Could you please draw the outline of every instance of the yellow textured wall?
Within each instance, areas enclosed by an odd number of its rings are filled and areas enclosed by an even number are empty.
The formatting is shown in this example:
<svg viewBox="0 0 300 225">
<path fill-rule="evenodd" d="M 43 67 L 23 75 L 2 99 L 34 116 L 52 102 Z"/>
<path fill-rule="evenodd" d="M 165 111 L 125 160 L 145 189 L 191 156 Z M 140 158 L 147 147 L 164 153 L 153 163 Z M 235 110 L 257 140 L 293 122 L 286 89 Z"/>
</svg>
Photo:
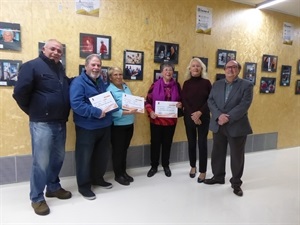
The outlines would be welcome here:
<svg viewBox="0 0 300 225">
<path fill-rule="evenodd" d="M 153 70 L 159 69 L 159 64 L 153 63 L 154 53 L 154 41 L 177 43 L 180 45 L 179 62 L 175 69 L 179 71 L 179 82 L 183 85 L 185 68 L 192 56 L 200 56 L 209 58 L 208 72 L 213 83 L 216 73 L 223 73 L 222 69 L 216 68 L 216 53 L 217 49 L 237 50 L 237 58 L 241 63 L 248 62 L 258 62 L 257 80 L 254 90 L 254 100 L 250 110 L 250 117 L 255 134 L 274 132 L 278 132 L 278 148 L 300 146 L 299 112 L 300 108 L 300 95 L 295 95 L 295 85 L 296 79 L 300 79 L 300 75 L 296 75 L 297 60 L 300 59 L 300 18 L 269 11 L 256 11 L 249 6 L 223 0 L 100 0 L 100 17 L 83 16 L 75 13 L 75 0 L 0 0 L 0 22 L 21 23 L 22 43 L 22 48 L 21 52 L 5 51 L 0 51 L 0 59 L 18 60 L 27 61 L 38 56 L 38 43 L 51 38 L 56 38 L 66 45 L 66 52 L 67 76 L 73 76 L 78 74 L 78 65 L 84 63 L 84 59 L 79 57 L 79 33 L 86 33 L 112 36 L 112 60 L 102 62 L 104 66 L 123 66 L 123 53 L 124 49 L 144 51 L 145 55 L 144 66 L 144 81 L 126 81 L 135 95 L 145 96 L 147 91 L 153 80 Z M 0 87 L 0 156 L 31 154 L 31 148 L 27 116 L 19 109 L 11 96 L 13 91 L 13 87 Z M 195 33 L 196 10 L 197 5 L 213 8 L 213 26 L 211 36 Z M 141 145 L 149 143 L 149 123 L 146 115 L 137 115 L 134 138 L 131 145 Z M 276 94 L 259 94 L 259 81 L 261 76 L 277 77 Z M 262 54 L 277 55 L 279 60 L 276 73 L 261 72 Z M 294 24 L 294 42 L 292 46 L 282 45 L 282 30 L 284 21 Z M 292 65 L 291 87 L 279 87 L 281 65 Z M 73 150 L 75 141 L 74 126 L 70 115 L 68 127 L 67 150 Z M 182 118 L 180 119 L 176 131 L 174 141 L 186 141 Z"/>
</svg>

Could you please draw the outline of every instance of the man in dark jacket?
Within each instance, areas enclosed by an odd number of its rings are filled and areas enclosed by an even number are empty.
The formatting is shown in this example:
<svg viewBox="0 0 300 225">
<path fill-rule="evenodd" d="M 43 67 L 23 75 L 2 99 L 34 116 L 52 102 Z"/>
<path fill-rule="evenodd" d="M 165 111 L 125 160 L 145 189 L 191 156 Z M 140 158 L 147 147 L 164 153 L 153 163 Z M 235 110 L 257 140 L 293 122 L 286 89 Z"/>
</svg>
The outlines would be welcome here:
<svg viewBox="0 0 300 225">
<path fill-rule="evenodd" d="M 45 44 L 38 58 L 29 61 L 23 64 L 20 68 L 18 80 L 14 89 L 13 97 L 21 109 L 29 116 L 32 147 L 32 153 L 33 161 L 30 182 L 30 194 L 31 204 L 36 214 L 41 215 L 46 215 L 51 212 L 44 198 L 44 190 L 46 186 L 46 197 L 56 197 L 60 199 L 68 199 L 72 196 L 71 192 L 64 190 L 60 184 L 59 175 L 64 159 L 65 153 L 66 131 L 66 123 L 68 119 L 70 109 L 69 94 L 69 87 L 70 79 L 66 76 L 65 71 L 60 61 L 63 51 L 63 47 L 61 43 L 54 39 L 50 39 Z"/>
</svg>

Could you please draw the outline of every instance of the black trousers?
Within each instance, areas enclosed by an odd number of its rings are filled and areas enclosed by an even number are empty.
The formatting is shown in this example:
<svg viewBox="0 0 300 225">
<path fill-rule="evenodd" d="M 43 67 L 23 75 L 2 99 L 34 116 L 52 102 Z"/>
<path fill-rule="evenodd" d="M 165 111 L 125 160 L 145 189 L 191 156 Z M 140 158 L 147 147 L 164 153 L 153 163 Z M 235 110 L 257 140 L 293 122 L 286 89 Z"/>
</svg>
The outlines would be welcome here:
<svg viewBox="0 0 300 225">
<path fill-rule="evenodd" d="M 230 181 L 233 187 L 238 187 L 242 185 L 242 181 L 241 178 L 243 174 L 244 166 L 245 145 L 247 136 L 231 137 L 228 133 L 226 129 L 226 125 L 220 127 L 218 133 L 213 133 L 213 146 L 211 160 L 212 171 L 215 179 L 218 180 L 224 180 L 226 172 L 225 173 L 226 164 L 227 146 L 229 143 L 230 151 L 230 162 L 232 177 Z"/>
<path fill-rule="evenodd" d="M 79 191 L 83 191 L 91 188 L 92 184 L 103 180 L 103 177 L 106 171 L 109 157 L 110 147 L 110 126 L 104 128 L 93 130 L 89 130 L 76 126 L 76 145 L 75 149 L 76 171 L 76 175 L 78 187 Z"/>
<path fill-rule="evenodd" d="M 188 147 L 190 166 L 192 167 L 196 167 L 197 153 L 196 151 L 197 147 L 197 141 L 198 143 L 199 165 L 199 172 L 204 173 L 207 171 L 207 159 L 208 155 L 207 150 L 207 134 L 208 136 L 210 117 L 208 117 L 210 116 L 201 118 L 202 124 L 200 125 L 196 125 L 189 115 L 188 116 L 184 116 L 184 121 L 187 139 L 188 139 Z"/>
<path fill-rule="evenodd" d="M 112 157 L 113 169 L 116 177 L 123 175 L 126 171 L 126 165 L 127 151 L 130 145 L 134 130 L 134 128 L 133 124 L 129 124 L 131 125 L 118 126 L 112 125 L 111 134 L 112 153 Z"/>
<path fill-rule="evenodd" d="M 161 161 L 162 166 L 165 167 L 169 166 L 169 161 L 172 143 L 176 125 L 169 126 L 165 126 L 157 125 L 150 123 L 151 141 L 150 153 L 151 165 L 153 167 L 158 167 L 159 163 L 160 155 L 160 151 L 162 156 Z"/>
</svg>

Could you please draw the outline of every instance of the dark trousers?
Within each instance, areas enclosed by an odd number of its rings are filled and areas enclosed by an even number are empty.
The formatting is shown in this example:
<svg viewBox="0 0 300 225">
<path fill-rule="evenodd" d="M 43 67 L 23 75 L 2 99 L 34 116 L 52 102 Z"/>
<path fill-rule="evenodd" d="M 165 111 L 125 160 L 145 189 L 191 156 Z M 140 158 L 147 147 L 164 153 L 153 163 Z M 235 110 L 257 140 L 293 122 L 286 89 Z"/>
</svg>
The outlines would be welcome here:
<svg viewBox="0 0 300 225">
<path fill-rule="evenodd" d="M 108 161 L 109 157 L 110 143 L 110 138 L 111 126 L 99 129 L 93 130 L 89 130 L 76 126 L 76 144 L 75 151 L 76 169 L 76 173 L 77 183 L 79 191 L 83 191 L 91 188 L 92 183 L 98 183 L 103 180 L 103 177 L 106 171 Z"/>
<path fill-rule="evenodd" d="M 154 167 L 158 167 L 159 163 L 160 153 L 161 152 L 162 157 L 161 162 L 163 167 L 165 167 L 169 166 L 169 161 L 172 143 L 176 125 L 170 126 L 166 126 L 156 125 L 152 123 L 150 123 L 151 139 L 151 143 L 150 152 L 151 166 Z M 162 151 L 159 150 L 161 149 Z"/>
<path fill-rule="evenodd" d="M 244 161 L 245 145 L 247 136 L 231 137 L 228 133 L 226 129 L 226 125 L 220 127 L 218 133 L 213 133 L 213 146 L 211 160 L 212 171 L 215 179 L 218 180 L 224 180 L 226 172 L 225 173 L 226 162 L 227 146 L 229 143 L 230 151 L 230 163 L 232 175 L 230 181 L 233 187 L 238 187 L 242 185 L 242 181 L 241 178 L 243 174 L 244 166 Z"/>
<path fill-rule="evenodd" d="M 199 164 L 199 172 L 204 173 L 206 172 L 207 168 L 207 138 L 209 127 L 210 118 L 209 117 L 205 117 L 201 118 L 202 124 L 200 125 L 196 125 L 189 115 L 184 117 L 184 119 L 186 134 L 188 141 L 188 148 L 190 165 L 191 167 L 195 167 L 196 166 L 197 154 L 196 150 L 197 148 L 197 137 L 198 139 L 198 144 Z"/>
<path fill-rule="evenodd" d="M 112 153 L 112 157 L 113 169 L 116 177 L 123 175 L 126 171 L 126 167 L 127 149 L 129 148 L 132 137 L 133 136 L 134 128 L 133 124 L 129 124 L 131 125 L 118 126 L 112 125 L 111 134 Z"/>
</svg>

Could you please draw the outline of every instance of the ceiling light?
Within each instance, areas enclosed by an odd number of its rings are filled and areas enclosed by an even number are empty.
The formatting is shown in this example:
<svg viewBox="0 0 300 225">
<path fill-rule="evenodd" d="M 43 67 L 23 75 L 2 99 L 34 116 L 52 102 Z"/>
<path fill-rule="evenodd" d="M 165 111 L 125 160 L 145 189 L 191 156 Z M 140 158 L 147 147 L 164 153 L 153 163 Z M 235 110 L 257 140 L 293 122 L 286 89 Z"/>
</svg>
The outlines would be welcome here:
<svg viewBox="0 0 300 225">
<path fill-rule="evenodd" d="M 256 8 L 259 9 L 265 8 L 279 3 L 284 1 L 286 0 L 267 0 L 263 2 L 256 5 Z"/>
</svg>

